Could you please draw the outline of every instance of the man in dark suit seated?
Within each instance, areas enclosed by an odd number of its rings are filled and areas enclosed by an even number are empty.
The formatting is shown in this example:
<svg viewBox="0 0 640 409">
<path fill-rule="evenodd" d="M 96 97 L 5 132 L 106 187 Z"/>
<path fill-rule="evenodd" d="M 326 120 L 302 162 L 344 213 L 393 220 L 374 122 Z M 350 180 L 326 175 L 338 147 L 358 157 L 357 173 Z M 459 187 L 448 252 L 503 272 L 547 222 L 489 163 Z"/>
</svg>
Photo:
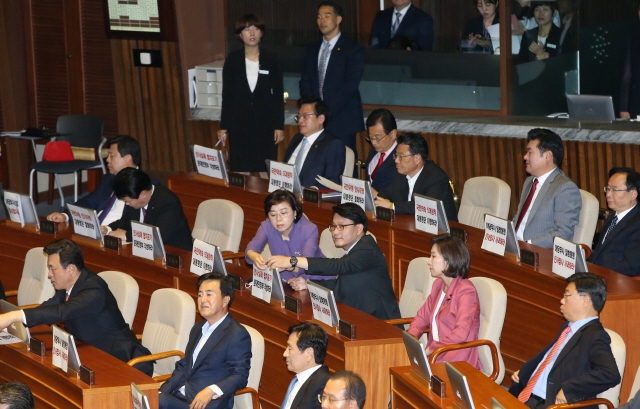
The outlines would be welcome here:
<svg viewBox="0 0 640 409">
<path fill-rule="evenodd" d="M 606 219 L 601 230 L 601 234 L 588 261 L 605 267 L 628 276 L 640 276 L 640 209 L 638 205 L 638 193 L 640 189 L 640 174 L 631 168 L 612 168 L 609 173 L 609 180 L 605 189 L 608 207 L 615 212 Z"/>
<path fill-rule="evenodd" d="M 366 397 L 366 385 L 359 375 L 350 371 L 342 370 L 336 372 L 330 376 L 321 395 L 318 398 L 321 403 L 323 409 L 363 409 Z"/>
<path fill-rule="evenodd" d="M 284 162 L 295 165 L 302 185 L 308 187 L 314 186 L 325 187 L 315 180 L 319 175 L 341 185 L 340 177 L 344 172 L 346 157 L 346 150 L 344 144 L 324 129 L 324 125 L 329 108 L 325 102 L 318 98 L 307 98 L 298 100 L 298 114 L 295 118 L 298 123 L 300 132 L 293 137 L 284 154 Z"/>
<path fill-rule="evenodd" d="M 449 178 L 440 167 L 428 158 L 428 145 L 426 141 L 420 134 L 409 133 L 398 136 L 397 141 L 397 147 L 394 157 L 397 173 L 394 177 L 392 183 L 382 192 L 373 192 L 375 199 L 376 206 L 393 208 L 397 214 L 415 214 L 415 203 L 414 194 L 418 194 L 441 200 L 443 203 L 447 218 L 451 221 L 457 221 L 457 212 L 449 182 Z"/>
<path fill-rule="evenodd" d="M 432 16 L 411 4 L 411 0 L 392 0 L 393 7 L 378 12 L 373 22 L 370 38 L 370 45 L 375 48 L 387 48 L 391 40 L 396 36 L 404 36 L 411 41 L 411 50 L 432 51 L 434 36 Z"/>
<path fill-rule="evenodd" d="M 326 353 L 328 337 L 324 329 L 316 324 L 306 322 L 289 327 L 289 336 L 284 354 L 288 370 L 297 374 L 290 384 L 281 407 L 283 409 L 320 409 L 321 405 L 318 399 L 329 377 L 328 367 L 323 365 Z"/>
<path fill-rule="evenodd" d="M 22 322 L 29 327 L 44 324 L 64 323 L 68 332 L 78 339 L 94 346 L 125 362 L 139 356 L 150 354 L 150 351 L 141 345 L 120 312 L 116 301 L 107 284 L 101 277 L 85 268 L 83 254 L 79 246 L 69 239 L 62 239 L 51 242 L 43 248 L 48 257 L 49 278 L 56 291 L 54 296 L 37 307 L 31 309 L 19 310 L 0 315 L 0 331 L 15 322 Z M 136 368 L 151 376 L 153 372 L 153 362 L 136 365 Z"/>
<path fill-rule="evenodd" d="M 113 191 L 113 185 L 116 173 L 125 168 L 138 168 L 141 164 L 141 153 L 140 146 L 137 140 L 128 135 L 120 135 L 110 141 L 109 148 L 109 153 L 106 160 L 107 163 L 108 173 L 103 175 L 101 183 L 95 190 L 79 200 L 74 204 L 78 206 L 90 209 L 95 209 L 98 214 L 98 218 L 101 224 L 105 226 L 121 218 L 124 207 L 124 202 L 117 199 Z M 57 222 L 64 222 L 69 220 L 69 215 L 65 213 L 53 212 L 47 216 L 47 220 Z"/>
<path fill-rule="evenodd" d="M 229 309 L 233 301 L 235 290 L 230 278 L 220 273 L 212 272 L 200 276 L 197 283 L 198 295 L 197 304 L 199 313 L 205 320 L 197 323 L 193 326 L 185 352 L 185 357 L 178 361 L 171 376 L 160 388 L 159 405 L 160 409 L 187 409 L 192 408 L 205 409 L 232 409 L 234 402 L 234 395 L 237 390 L 247 386 L 252 354 L 251 349 L 251 339 L 248 331 L 229 314 Z"/>
<path fill-rule="evenodd" d="M 606 298 L 606 284 L 602 278 L 591 273 L 575 273 L 567 279 L 568 284 L 560 301 L 561 305 L 560 309 L 567 322 L 562 325 L 555 340 L 512 375 L 513 383 L 509 391 L 528 407 L 532 409 L 543 409 L 555 404 L 574 403 L 587 399 L 595 398 L 600 393 L 620 383 L 621 379 L 611 348 L 611 339 L 600 322 L 598 316 L 604 305 Z"/>
<path fill-rule="evenodd" d="M 168 245 L 192 251 L 192 241 L 191 232 L 179 198 L 171 191 L 159 183 L 152 183 L 150 177 L 140 169 L 126 168 L 117 174 L 113 186 L 115 195 L 126 203 L 121 219 L 115 221 L 108 226 L 102 226 L 103 234 L 109 234 L 128 242 L 132 242 L 131 220 L 138 221 L 159 227 L 162 240 L 164 245 Z"/>
<path fill-rule="evenodd" d="M 297 266 L 305 269 L 310 274 L 338 276 L 336 279 L 319 281 L 318 284 L 334 290 L 338 302 L 344 303 L 380 319 L 400 318 L 399 308 L 393 290 L 385 258 L 373 237 L 367 234 L 368 219 L 361 207 L 353 203 L 346 203 L 333 207 L 333 223 L 329 226 L 335 246 L 345 250 L 344 256 L 338 259 L 279 256 L 272 256 L 265 263 L 271 268 L 293 268 Z M 297 277 L 289 280 L 291 287 L 297 291 L 307 288 L 305 278 Z"/>
<path fill-rule="evenodd" d="M 366 121 L 366 125 L 368 129 L 368 135 L 366 139 L 372 145 L 365 165 L 366 173 L 366 180 L 371 181 L 371 186 L 377 191 L 382 191 L 388 187 L 397 172 L 393 156 L 396 152 L 397 127 L 395 118 L 389 110 L 385 109 L 375 109 L 369 116 Z"/>
</svg>

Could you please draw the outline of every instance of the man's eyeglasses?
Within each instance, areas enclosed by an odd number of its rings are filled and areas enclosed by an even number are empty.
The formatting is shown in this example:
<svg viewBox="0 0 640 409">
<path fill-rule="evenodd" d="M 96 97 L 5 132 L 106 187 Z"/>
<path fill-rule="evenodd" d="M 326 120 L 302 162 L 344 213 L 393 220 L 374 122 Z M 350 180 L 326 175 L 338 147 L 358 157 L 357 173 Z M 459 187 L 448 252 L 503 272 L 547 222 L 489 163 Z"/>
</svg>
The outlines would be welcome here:
<svg viewBox="0 0 640 409">
<path fill-rule="evenodd" d="M 629 191 L 629 189 L 617 189 L 612 187 L 606 186 L 603 189 L 605 193 L 608 193 L 609 191 L 616 192 L 620 192 Z"/>
<path fill-rule="evenodd" d="M 277 219 L 279 215 L 282 219 L 284 219 L 290 215 L 291 211 L 283 211 L 285 212 L 275 213 L 270 213 L 268 214 L 269 218 L 273 219 Z"/>
<path fill-rule="evenodd" d="M 574 294 L 564 294 L 564 299 L 567 299 L 572 296 L 585 296 L 588 294 L 581 293 L 578 293 Z"/>
<path fill-rule="evenodd" d="M 346 225 L 340 224 L 333 224 L 333 223 L 329 225 L 329 230 L 332 232 L 336 230 L 339 231 L 343 231 L 345 227 L 355 225 L 355 223 L 349 224 L 344 224 Z"/>
<path fill-rule="evenodd" d="M 323 394 L 318 394 L 318 400 L 321 404 L 326 401 L 330 404 L 328 405 L 332 405 L 336 402 L 350 400 L 348 399 L 337 399 L 330 396 L 326 396 L 323 392 Z"/>
<path fill-rule="evenodd" d="M 399 158 L 401 161 L 401 159 L 407 157 L 414 156 L 417 154 L 398 155 L 400 154 L 394 153 L 392 156 L 393 160 L 395 160 Z"/>
<path fill-rule="evenodd" d="M 311 116 L 317 116 L 317 114 L 313 113 L 307 113 L 305 114 L 299 115 L 295 115 L 294 118 L 297 124 L 301 119 L 306 119 Z"/>
<path fill-rule="evenodd" d="M 389 133 L 387 133 L 383 136 L 382 137 L 378 137 L 375 135 L 372 137 L 371 135 L 367 135 L 365 138 L 366 141 L 372 143 L 374 142 L 377 143 L 381 142 L 385 137 L 389 135 Z"/>
</svg>

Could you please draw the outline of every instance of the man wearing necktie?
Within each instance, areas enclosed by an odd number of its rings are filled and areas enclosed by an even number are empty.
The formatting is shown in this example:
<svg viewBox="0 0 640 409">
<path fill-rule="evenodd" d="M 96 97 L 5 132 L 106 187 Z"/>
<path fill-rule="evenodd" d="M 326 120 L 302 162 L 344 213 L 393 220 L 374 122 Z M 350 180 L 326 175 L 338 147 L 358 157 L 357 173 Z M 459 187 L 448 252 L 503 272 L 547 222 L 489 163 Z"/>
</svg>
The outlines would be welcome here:
<svg viewBox="0 0 640 409">
<path fill-rule="evenodd" d="M 383 191 L 388 187 L 397 172 L 393 156 L 396 152 L 397 127 L 395 118 L 389 110 L 385 109 L 375 109 L 369 116 L 366 121 L 368 132 L 366 140 L 372 145 L 365 165 L 366 173 L 366 180 L 369 180 L 373 189 L 377 191 Z"/>
<path fill-rule="evenodd" d="M 429 51 L 433 50 L 434 33 L 433 28 L 433 18 L 427 13 L 412 4 L 410 0 L 392 0 L 393 7 L 384 10 L 378 11 L 372 25 L 370 39 L 370 45 L 374 48 L 384 49 L 388 47 L 390 42 L 396 35 L 406 37 L 411 43 L 411 50 Z"/>
<path fill-rule="evenodd" d="M 640 174 L 631 168 L 612 168 L 609 173 L 609 180 L 605 190 L 608 207 L 615 212 L 606 219 L 601 230 L 600 236 L 597 240 L 593 252 L 588 261 L 605 267 L 628 276 L 640 276 L 640 208 L 637 204 L 640 187 Z"/>
<path fill-rule="evenodd" d="M 234 404 L 234 395 L 237 390 L 243 388 L 247 385 L 252 354 L 251 349 L 251 339 L 248 331 L 229 314 L 229 308 L 233 301 L 235 291 L 232 280 L 221 273 L 213 272 L 199 276 L 197 286 L 198 294 L 197 303 L 198 311 L 204 319 L 193 326 L 185 352 L 185 357 L 178 361 L 171 376 L 160 388 L 159 409 L 231 409 Z"/>
<path fill-rule="evenodd" d="M 322 393 L 324 387 L 329 377 L 328 367 L 323 365 L 326 354 L 328 336 L 321 326 L 311 323 L 302 323 L 289 328 L 289 336 L 284 354 L 288 370 L 296 374 L 290 384 L 280 409 L 320 409 L 321 406 L 317 396 Z"/>
<path fill-rule="evenodd" d="M 558 236 L 566 240 L 572 241 L 575 227 L 578 223 L 582 204 L 581 196 L 578 188 L 575 183 L 560 170 L 564 155 L 564 149 L 562 140 L 557 134 L 548 129 L 534 128 L 528 132 L 526 152 L 524 158 L 526 170 L 531 176 L 525 180 L 518 209 L 513 221 L 518 239 L 545 248 L 553 247 L 554 236 Z"/>
<path fill-rule="evenodd" d="M 340 28 L 344 13 L 343 7 L 332 1 L 322 1 L 318 7 L 317 22 L 322 38 L 309 44 L 306 49 L 304 62 L 300 82 L 300 94 L 302 98 L 314 97 L 323 99 L 330 108 L 325 126 L 326 130 L 336 138 L 352 149 L 357 159 L 356 134 L 364 130 L 364 117 L 361 99 L 358 88 L 364 71 L 365 59 L 365 52 L 364 48 L 341 33 Z"/>
<path fill-rule="evenodd" d="M 598 394 L 620 383 L 621 379 L 610 345 L 611 339 L 600 322 L 598 316 L 604 305 L 606 298 L 606 284 L 602 278 L 591 273 L 575 273 L 567 279 L 568 284 L 561 300 L 561 312 L 567 321 L 561 327 L 555 340 L 512 375 L 513 383 L 509 391 L 528 407 L 532 409 L 543 409 L 555 404 L 574 403 L 593 398 Z"/>
</svg>

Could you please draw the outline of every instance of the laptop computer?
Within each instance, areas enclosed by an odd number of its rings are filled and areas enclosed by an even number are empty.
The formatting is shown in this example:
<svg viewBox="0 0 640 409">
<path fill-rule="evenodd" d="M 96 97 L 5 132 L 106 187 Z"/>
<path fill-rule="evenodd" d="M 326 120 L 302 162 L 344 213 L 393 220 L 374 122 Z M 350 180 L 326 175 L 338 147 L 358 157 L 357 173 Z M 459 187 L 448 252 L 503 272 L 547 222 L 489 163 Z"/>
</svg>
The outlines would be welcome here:
<svg viewBox="0 0 640 409">
<path fill-rule="evenodd" d="M 17 322 L 10 325 L 7 329 L 8 333 L 20 339 L 26 343 L 29 343 L 30 335 L 29 329 L 21 322 Z M 20 310 L 20 308 L 10 303 L 5 300 L 0 300 L 0 307 L 3 314 L 13 311 Z"/>
<path fill-rule="evenodd" d="M 406 331 L 403 331 L 403 338 L 406 349 L 411 365 L 412 370 L 427 381 L 430 385 L 432 373 L 430 365 L 427 358 L 424 345 L 421 342 Z"/>
<path fill-rule="evenodd" d="M 569 119 L 588 120 L 596 120 L 615 121 L 615 116 L 613 102 L 611 96 L 576 94 L 568 94 L 566 95 L 569 114 Z"/>
<path fill-rule="evenodd" d="M 445 363 L 447 373 L 453 392 L 454 401 L 457 407 L 461 409 L 475 409 L 466 377 L 448 362 Z"/>
</svg>

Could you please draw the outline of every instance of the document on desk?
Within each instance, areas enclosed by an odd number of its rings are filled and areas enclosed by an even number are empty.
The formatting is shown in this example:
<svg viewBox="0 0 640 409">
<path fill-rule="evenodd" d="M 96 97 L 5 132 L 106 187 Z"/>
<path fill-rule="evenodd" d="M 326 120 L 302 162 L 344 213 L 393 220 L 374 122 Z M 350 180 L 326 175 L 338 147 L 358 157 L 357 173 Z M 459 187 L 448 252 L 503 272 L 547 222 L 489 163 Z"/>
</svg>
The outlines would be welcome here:
<svg viewBox="0 0 640 409">
<path fill-rule="evenodd" d="M 21 132 L 19 131 L 15 132 L 4 132 L 0 133 L 0 136 L 16 137 L 21 136 Z"/>
<path fill-rule="evenodd" d="M 20 343 L 24 341 L 13 335 L 8 333 L 5 328 L 5 330 L 1 332 L 0 333 L 0 345 L 4 345 Z"/>
</svg>

